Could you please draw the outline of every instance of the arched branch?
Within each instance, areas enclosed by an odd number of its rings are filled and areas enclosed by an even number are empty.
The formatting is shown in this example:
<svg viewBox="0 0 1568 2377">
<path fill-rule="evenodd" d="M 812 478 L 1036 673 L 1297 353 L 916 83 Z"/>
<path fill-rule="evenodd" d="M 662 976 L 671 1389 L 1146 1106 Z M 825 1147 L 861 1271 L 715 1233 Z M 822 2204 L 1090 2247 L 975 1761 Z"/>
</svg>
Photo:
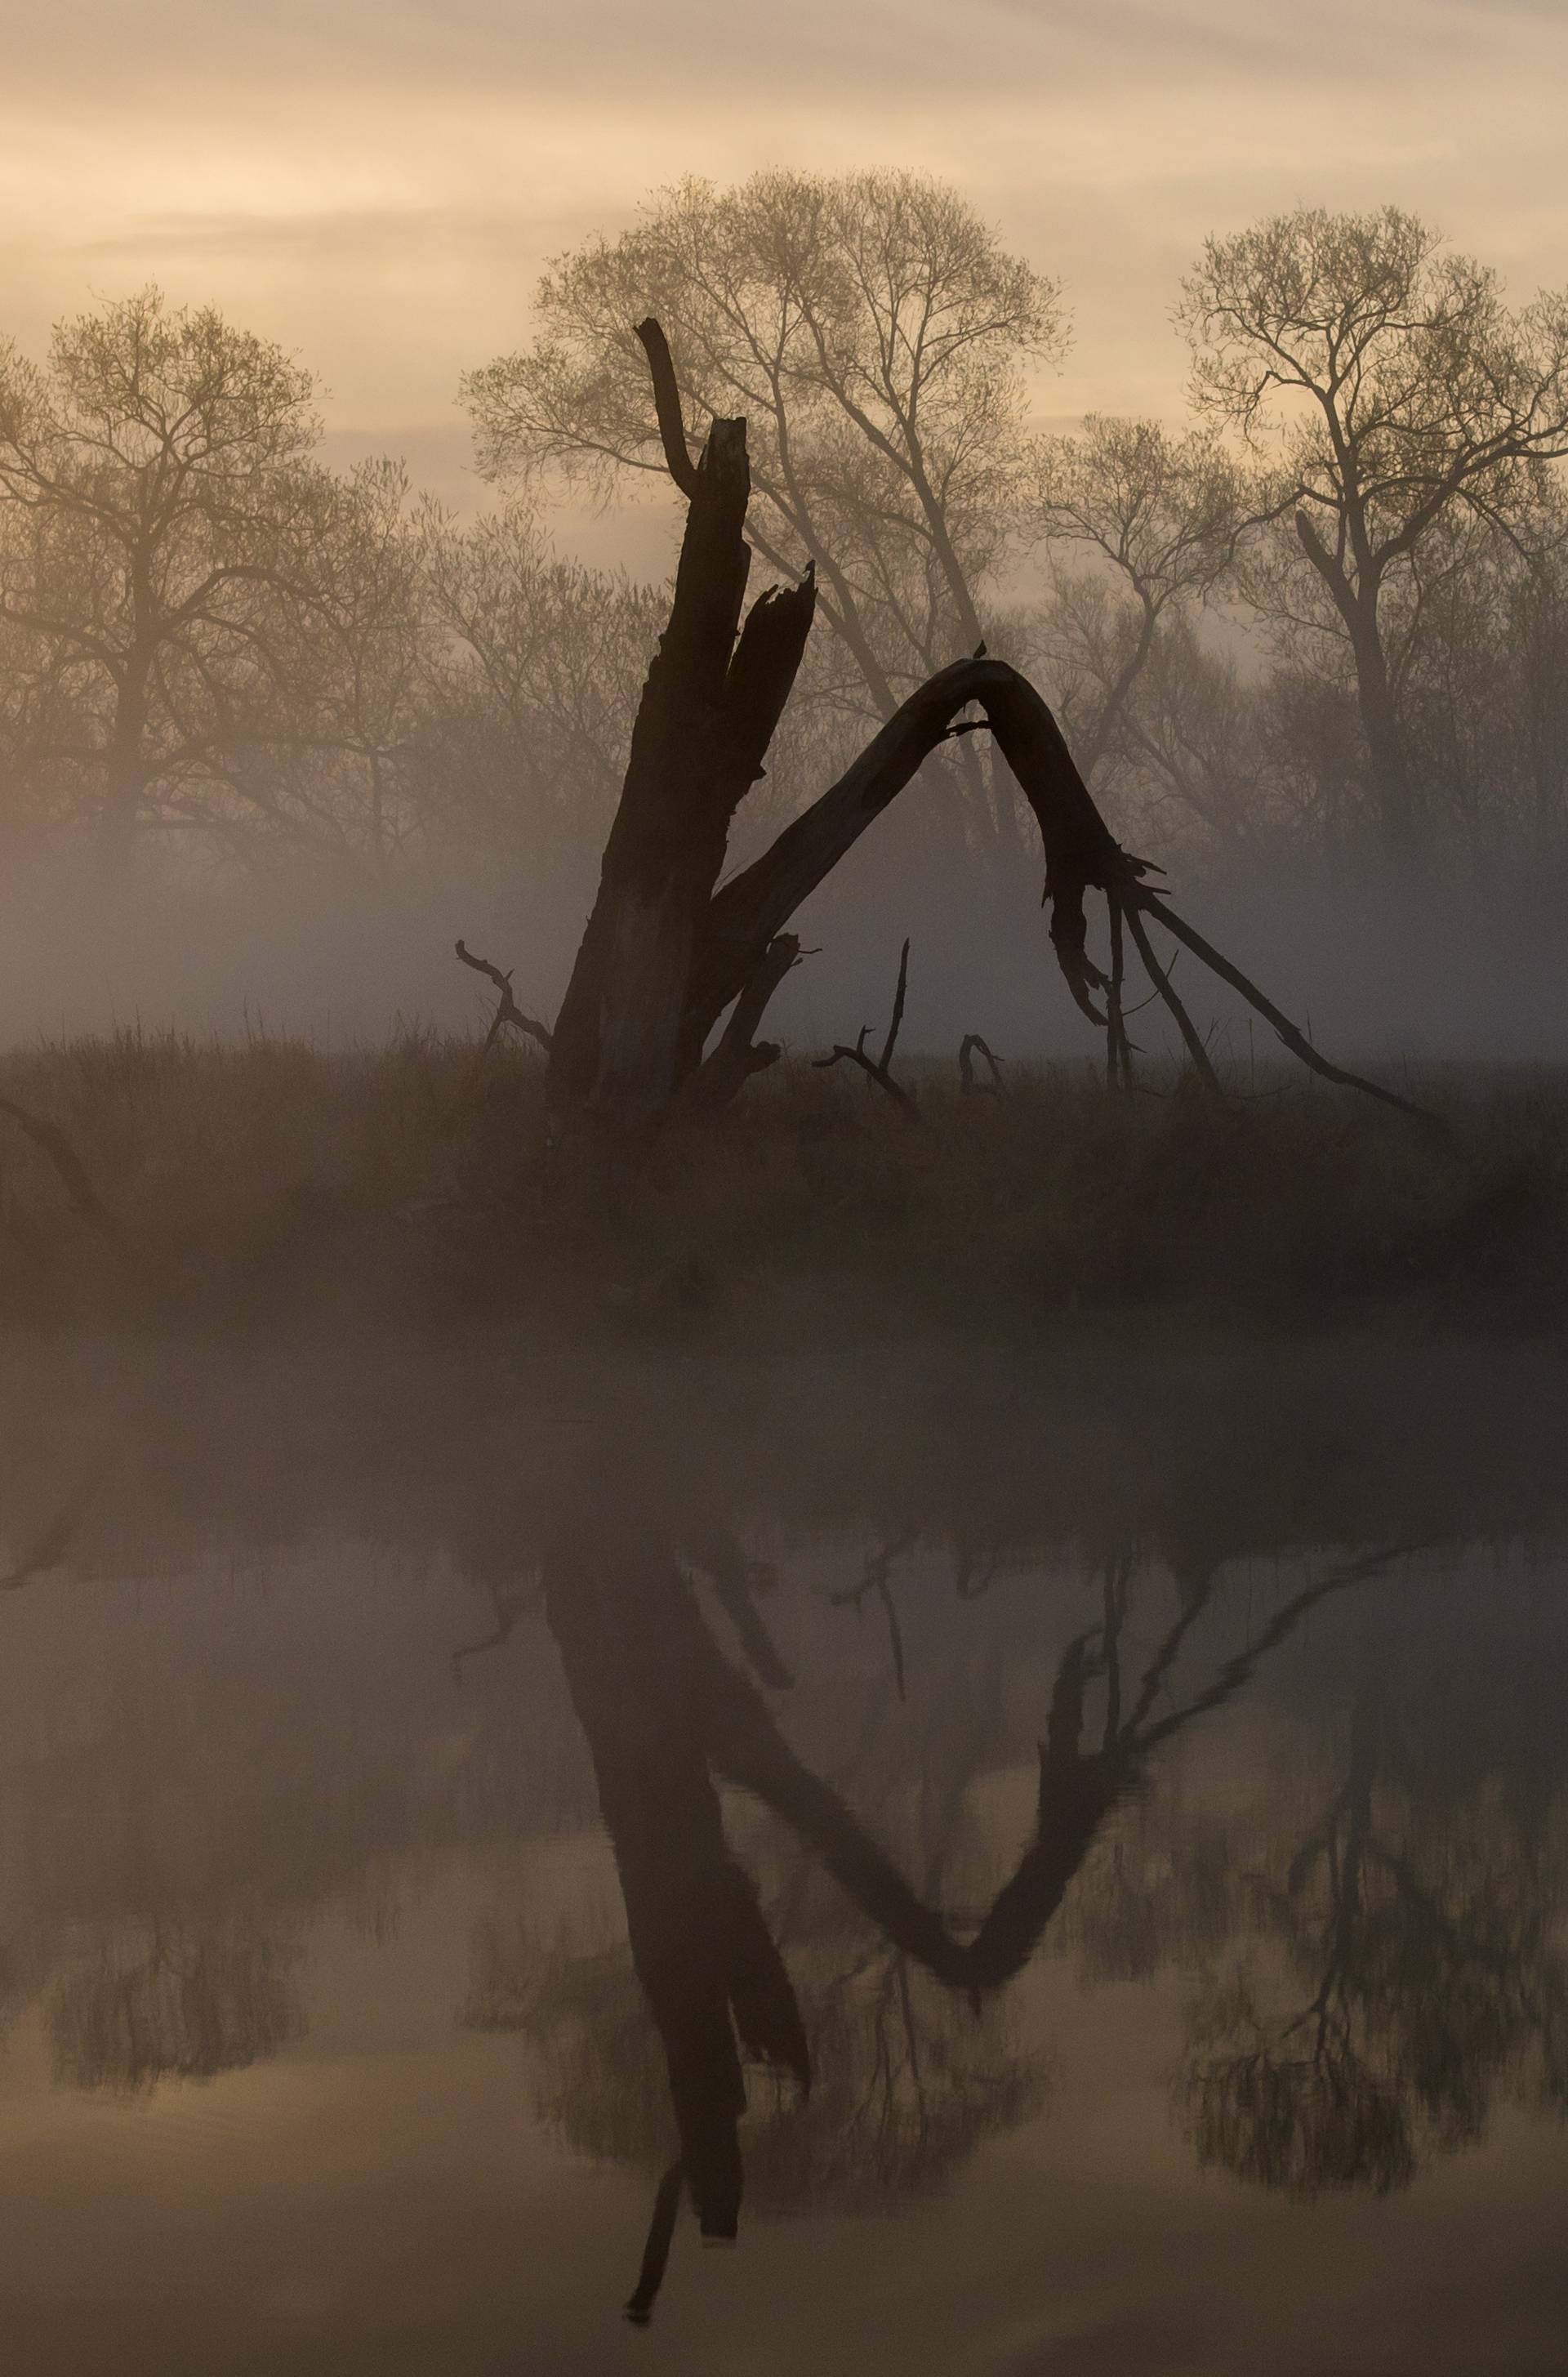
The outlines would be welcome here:
<svg viewBox="0 0 1568 2377">
<path fill-rule="evenodd" d="M 1099 1026 L 1106 1021 L 1089 996 L 1104 980 L 1087 955 L 1084 900 L 1087 888 L 1134 883 L 1144 864 L 1122 849 L 1101 819 L 1050 710 L 1029 681 L 1006 663 L 982 656 L 954 663 L 909 695 L 842 777 L 778 835 L 767 852 L 719 890 L 710 903 L 694 978 L 693 1009 L 711 1021 L 734 995 L 767 943 L 916 774 L 923 761 L 955 731 L 971 731 L 959 713 L 977 702 L 1038 821 L 1046 860 L 1045 898 L 1051 910 L 1051 938 L 1068 987 L 1082 1010 Z"/>
</svg>

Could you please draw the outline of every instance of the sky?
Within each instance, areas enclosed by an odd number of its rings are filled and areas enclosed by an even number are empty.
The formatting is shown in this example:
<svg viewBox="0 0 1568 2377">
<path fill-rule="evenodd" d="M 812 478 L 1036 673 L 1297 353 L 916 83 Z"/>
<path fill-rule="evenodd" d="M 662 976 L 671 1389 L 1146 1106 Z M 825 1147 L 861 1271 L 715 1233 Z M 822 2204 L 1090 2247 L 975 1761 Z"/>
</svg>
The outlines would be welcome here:
<svg viewBox="0 0 1568 2377">
<path fill-rule="evenodd" d="M 530 0 L 75 0 L 7 25 L 0 97 L 0 331 L 40 354 L 53 320 L 155 280 L 177 301 L 215 301 L 237 321 L 280 340 L 316 371 L 334 457 L 391 449 L 451 503 L 482 500 L 456 392 L 460 371 L 523 342 L 540 264 L 588 233 L 621 229 L 650 189 L 689 172 L 724 182 L 767 164 L 831 171 L 878 163 L 930 171 L 958 184 L 1009 245 L 1064 281 L 1076 337 L 1064 368 L 1034 390 L 1039 416 L 1063 424 L 1091 409 L 1181 416 L 1186 361 L 1169 317 L 1180 279 L 1206 237 L 1295 203 L 1408 205 L 1503 270 L 1515 298 L 1568 280 L 1568 176 L 1561 168 L 1568 12 L 1562 0 L 577 0 L 550 8 Z M 570 518 L 579 545 L 636 549 L 636 520 Z"/>
</svg>

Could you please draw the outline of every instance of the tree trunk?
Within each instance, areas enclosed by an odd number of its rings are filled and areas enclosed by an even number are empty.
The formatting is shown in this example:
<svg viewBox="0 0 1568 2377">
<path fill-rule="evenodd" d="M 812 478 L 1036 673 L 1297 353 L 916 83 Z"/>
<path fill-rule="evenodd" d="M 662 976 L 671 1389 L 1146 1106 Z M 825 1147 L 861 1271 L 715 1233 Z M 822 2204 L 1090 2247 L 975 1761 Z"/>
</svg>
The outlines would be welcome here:
<svg viewBox="0 0 1568 2377">
<path fill-rule="evenodd" d="M 1355 670 L 1359 712 L 1366 743 L 1378 832 L 1386 856 L 1402 866 L 1417 860 L 1413 782 L 1394 699 L 1378 615 L 1380 582 L 1369 557 L 1364 559 L 1363 574 L 1353 582 L 1340 559 L 1331 555 L 1303 511 L 1295 513 L 1296 533 L 1306 556 L 1322 579 L 1344 623 Z"/>
<path fill-rule="evenodd" d="M 548 1086 L 556 1112 L 591 1115 L 619 1128 L 646 1124 L 662 1113 L 700 1057 L 706 1030 L 693 1041 L 688 1012 L 692 971 L 736 805 L 756 777 L 802 658 L 814 604 L 814 582 L 764 594 L 736 638 L 751 557 L 742 533 L 750 485 L 743 421 L 714 424 L 694 481 L 670 621 L 645 683 L 620 804 L 605 850 L 600 885 L 554 1033 Z"/>
<path fill-rule="evenodd" d="M 1419 858 L 1414 809 L 1414 788 L 1375 612 L 1366 603 L 1359 606 L 1352 627 L 1351 640 L 1357 680 L 1359 711 L 1366 744 L 1376 809 L 1378 834 L 1385 855 L 1397 866 L 1410 866 Z"/>
<path fill-rule="evenodd" d="M 99 831 L 102 857 L 112 875 L 117 876 L 131 854 L 148 780 L 145 743 L 148 719 L 147 670 L 133 660 L 118 687 L 107 748 L 104 755 L 105 777 Z"/>
<path fill-rule="evenodd" d="M 696 1071 L 714 1024 L 752 984 L 769 991 L 781 975 L 778 943 L 795 910 L 948 737 L 962 711 L 978 702 L 1041 829 L 1056 955 L 1081 1006 L 1099 978 L 1085 954 L 1084 890 L 1131 879 L 1138 872 L 1100 819 L 1051 714 L 1033 687 L 1006 663 L 981 657 L 952 663 L 907 698 L 844 776 L 778 835 L 770 851 L 718 891 L 731 823 L 739 800 L 756 779 L 802 659 L 814 607 L 814 581 L 762 595 L 736 639 L 750 555 L 742 535 L 749 485 L 743 422 L 716 422 L 695 473 L 669 625 L 644 687 L 620 806 L 606 846 L 600 885 L 553 1034 L 548 1092 L 557 1117 L 595 1120 L 618 1133 L 657 1121 Z M 768 1059 L 734 1045 L 726 1052 L 726 1090 Z M 752 1000 L 747 1021 L 760 1022 L 761 1001 Z"/>
</svg>

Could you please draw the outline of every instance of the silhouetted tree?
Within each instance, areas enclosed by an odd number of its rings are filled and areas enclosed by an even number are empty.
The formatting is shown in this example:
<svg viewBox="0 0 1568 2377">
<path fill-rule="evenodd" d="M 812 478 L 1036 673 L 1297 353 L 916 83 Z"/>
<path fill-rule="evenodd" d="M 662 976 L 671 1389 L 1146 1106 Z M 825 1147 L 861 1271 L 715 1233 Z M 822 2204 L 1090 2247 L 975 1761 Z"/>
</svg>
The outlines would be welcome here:
<svg viewBox="0 0 1568 2377">
<path fill-rule="evenodd" d="M 1163 629 L 1211 590 L 1229 567 L 1242 513 L 1242 477 L 1216 437 L 1197 433 L 1177 439 L 1156 423 L 1089 415 L 1077 436 L 1041 440 L 1035 449 L 1034 512 L 1055 562 L 1050 646 L 1059 681 L 1065 681 L 1064 718 L 1084 776 L 1093 785 L 1117 747 L 1128 709 Z M 1063 567 L 1063 548 L 1074 555 L 1077 568 Z"/>
<path fill-rule="evenodd" d="M 665 603 L 656 590 L 556 556 L 527 506 L 514 505 L 465 527 L 448 525 L 430 550 L 430 606 L 444 639 L 430 675 L 414 760 L 422 815 L 439 839 L 506 853 L 511 861 L 591 886 L 591 864 L 614 811 L 649 650 L 657 640 Z"/>
<path fill-rule="evenodd" d="M 1455 508 L 1497 520 L 1520 498 L 1534 467 L 1568 452 L 1568 294 L 1545 295 L 1517 313 L 1504 305 L 1497 274 L 1467 257 L 1444 254 L 1438 234 L 1414 216 L 1392 207 L 1359 215 L 1301 208 L 1225 239 L 1211 239 L 1186 286 L 1180 316 L 1194 349 L 1193 400 L 1203 414 L 1237 427 L 1264 465 L 1259 504 L 1276 526 L 1251 572 L 1250 591 L 1269 615 L 1292 627 L 1343 639 L 1350 656 L 1379 830 L 1388 852 L 1408 858 L 1421 845 L 1421 796 L 1400 714 L 1391 601 L 1417 566 L 1422 546 Z"/>
<path fill-rule="evenodd" d="M 48 757 L 80 780 L 105 851 L 119 857 L 172 792 L 209 770 L 233 704 L 245 704 L 277 660 L 264 603 L 318 527 L 323 483 L 305 464 L 315 436 L 309 376 L 275 346 L 229 326 L 214 310 L 174 311 L 151 289 L 58 328 L 44 368 L 32 367 L 10 343 L 0 349 L 0 619 L 32 640 L 31 679 L 66 711 L 47 740 Z"/>
<path fill-rule="evenodd" d="M 986 635 L 996 575 L 1028 527 L 1025 364 L 1062 354 L 1067 339 L 1056 284 L 1011 254 L 956 191 L 926 176 L 881 171 L 831 177 L 771 171 L 727 191 L 690 179 L 657 195 L 636 229 L 564 257 L 540 282 L 537 302 L 543 332 L 534 346 L 471 374 L 465 385 L 486 469 L 506 479 L 551 466 L 600 489 L 619 474 L 663 468 L 633 323 L 650 312 L 666 329 L 685 415 L 699 439 L 718 419 L 746 417 L 753 490 L 750 541 L 776 571 L 815 570 L 820 613 L 832 636 L 803 689 L 827 712 L 885 721 L 908 691 Z M 950 847 L 1006 864 L 1019 847 L 1014 788 L 969 746 L 947 755 L 968 788 L 965 805 L 936 795 L 926 807 L 926 831 Z"/>
<path fill-rule="evenodd" d="M 278 851 L 339 858 L 380 874 L 423 823 L 416 758 L 442 637 L 432 598 L 431 555 L 445 524 L 438 508 L 416 496 L 399 462 L 364 461 L 342 478 L 315 472 L 309 528 L 267 591 L 265 670 L 231 696 L 213 749 L 210 780 L 197 784 L 192 801 L 172 793 L 169 814 L 224 840 L 236 856 L 252 865 Z"/>
</svg>

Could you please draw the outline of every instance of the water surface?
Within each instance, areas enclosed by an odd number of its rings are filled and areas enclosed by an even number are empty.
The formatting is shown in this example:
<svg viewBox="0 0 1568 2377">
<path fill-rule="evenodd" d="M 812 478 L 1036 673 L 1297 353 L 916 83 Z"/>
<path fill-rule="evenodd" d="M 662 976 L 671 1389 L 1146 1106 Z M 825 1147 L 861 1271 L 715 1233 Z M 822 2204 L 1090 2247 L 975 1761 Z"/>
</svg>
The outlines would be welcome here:
<svg viewBox="0 0 1568 2377">
<path fill-rule="evenodd" d="M 1381 1368 L 1360 1353 L 1208 1348 L 1161 1360 L 1114 1347 L 1024 1368 L 937 1354 L 824 1368 L 647 1359 L 549 1378 L 505 1359 L 49 1357 L 8 1376 L 0 1721 L 0 2291 L 11 2367 L 48 2372 L 702 2371 L 1558 2371 L 1568 2322 L 1568 1594 L 1551 1454 L 1557 1377 L 1545 1358 L 1427 1350 Z"/>
</svg>

